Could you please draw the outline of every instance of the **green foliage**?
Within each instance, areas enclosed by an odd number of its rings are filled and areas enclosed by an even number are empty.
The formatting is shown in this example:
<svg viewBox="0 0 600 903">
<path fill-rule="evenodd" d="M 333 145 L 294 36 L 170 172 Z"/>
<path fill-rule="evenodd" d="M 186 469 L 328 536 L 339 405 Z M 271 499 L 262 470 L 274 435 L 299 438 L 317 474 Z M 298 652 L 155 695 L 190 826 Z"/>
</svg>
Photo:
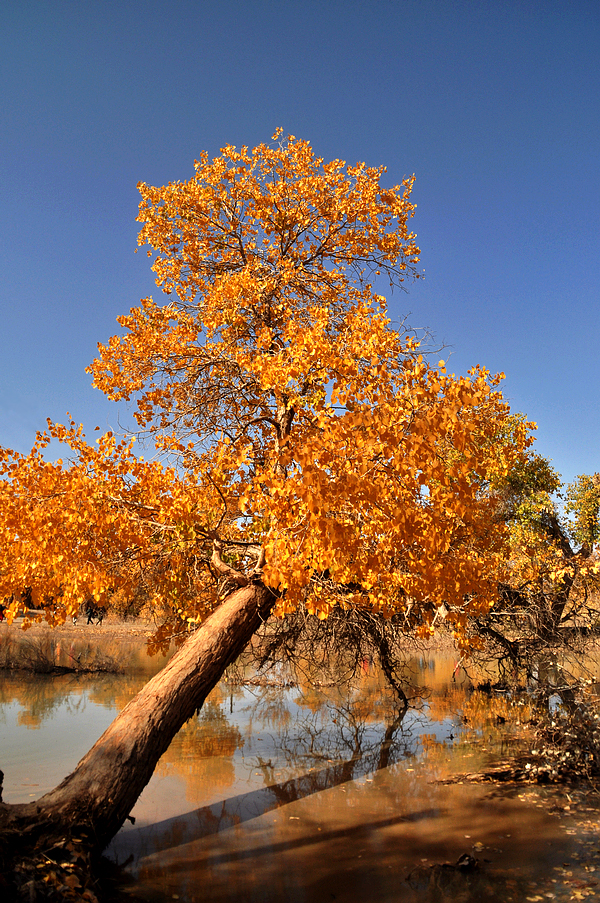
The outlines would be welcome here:
<svg viewBox="0 0 600 903">
<path fill-rule="evenodd" d="M 499 503 L 498 516 L 507 523 L 522 525 L 526 525 L 535 530 L 546 530 L 548 516 L 555 515 L 555 503 L 552 496 L 558 493 L 562 484 L 559 474 L 554 470 L 547 459 L 538 454 L 530 453 L 521 457 L 502 480 L 494 488 Z"/>
<path fill-rule="evenodd" d="M 565 498 L 565 513 L 570 516 L 569 530 L 575 542 L 582 546 L 586 546 L 592 549 L 600 540 L 600 474 L 596 473 L 592 475 L 579 475 L 567 488 Z"/>
</svg>

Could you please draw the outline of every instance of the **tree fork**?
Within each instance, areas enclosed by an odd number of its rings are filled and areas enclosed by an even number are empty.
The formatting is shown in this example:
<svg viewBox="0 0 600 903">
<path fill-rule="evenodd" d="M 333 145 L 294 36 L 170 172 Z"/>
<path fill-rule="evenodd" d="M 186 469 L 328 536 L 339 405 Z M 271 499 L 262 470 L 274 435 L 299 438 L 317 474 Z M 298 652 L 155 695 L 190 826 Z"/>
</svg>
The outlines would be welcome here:
<svg viewBox="0 0 600 903">
<path fill-rule="evenodd" d="M 87 838 L 93 850 L 100 852 L 121 827 L 153 773 L 160 758 L 184 723 L 199 709 L 226 669 L 239 656 L 261 624 L 271 613 L 277 596 L 258 580 L 233 592 L 194 634 L 184 644 L 168 663 L 128 704 L 65 780 L 35 802 L 23 804 L 0 803 L 0 842 L 19 835 L 21 853 L 26 834 L 34 842 L 41 836 L 56 838 L 81 835 Z"/>
</svg>

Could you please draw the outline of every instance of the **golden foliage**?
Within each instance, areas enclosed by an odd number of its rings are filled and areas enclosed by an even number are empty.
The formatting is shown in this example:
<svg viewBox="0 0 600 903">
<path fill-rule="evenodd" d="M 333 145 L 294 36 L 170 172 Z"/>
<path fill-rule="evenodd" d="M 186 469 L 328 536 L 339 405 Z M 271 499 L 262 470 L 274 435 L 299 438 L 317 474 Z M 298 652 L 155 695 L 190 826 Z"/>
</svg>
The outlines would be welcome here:
<svg viewBox="0 0 600 903">
<path fill-rule="evenodd" d="M 158 286 L 171 297 L 164 306 L 146 298 L 119 321 L 122 332 L 103 345 L 90 369 L 96 386 L 114 400 L 134 400 L 136 420 L 171 464 L 137 458 L 131 445 L 108 434 L 90 447 L 75 424 L 50 426 L 27 457 L 4 450 L 1 459 L 1 539 L 4 552 L 0 589 L 6 595 L 30 586 L 38 599 L 52 599 L 60 618 L 89 594 L 106 603 L 114 589 L 144 582 L 152 599 L 167 605 L 173 621 L 157 639 L 196 623 L 233 586 L 261 578 L 279 593 L 278 615 L 288 613 L 305 597 L 312 611 L 324 619 L 334 605 L 366 605 L 388 614 L 402 610 L 413 629 L 426 633 L 443 617 L 461 634 L 470 616 L 494 604 L 496 571 L 505 536 L 485 488 L 508 472 L 529 442 L 527 423 L 509 426 L 509 410 L 497 388 L 500 379 L 479 368 L 460 379 L 425 361 L 414 338 L 391 324 L 384 297 L 375 293 L 372 280 L 384 275 L 393 286 L 416 273 L 419 252 L 410 229 L 412 178 L 388 189 L 380 185 L 386 170 L 317 159 L 308 143 L 276 133 L 273 144 L 253 149 L 226 147 L 214 161 L 202 154 L 193 178 L 157 189 L 141 183 L 140 245 L 148 245 Z M 68 465 L 45 462 L 42 452 L 51 438 L 67 444 L 75 456 Z"/>
</svg>

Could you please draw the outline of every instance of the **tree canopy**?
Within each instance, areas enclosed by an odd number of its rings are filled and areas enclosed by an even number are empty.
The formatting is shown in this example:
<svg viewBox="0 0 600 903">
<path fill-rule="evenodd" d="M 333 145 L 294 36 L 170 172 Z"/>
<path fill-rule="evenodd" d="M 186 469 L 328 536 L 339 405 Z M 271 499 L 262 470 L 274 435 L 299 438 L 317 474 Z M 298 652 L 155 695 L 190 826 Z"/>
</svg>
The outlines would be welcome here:
<svg viewBox="0 0 600 903">
<path fill-rule="evenodd" d="M 487 640 L 486 655 L 493 653 L 502 662 L 509 662 L 513 679 L 519 672 L 527 678 L 538 669 L 540 655 L 549 650 L 575 648 L 598 624 L 597 594 L 599 588 L 597 546 L 600 534 L 599 519 L 600 475 L 581 475 L 565 487 L 548 460 L 537 454 L 530 452 L 493 486 L 492 492 L 497 504 L 496 516 L 505 522 L 508 529 L 508 540 L 499 577 L 499 601 L 488 613 L 472 621 L 473 632 Z"/>
<path fill-rule="evenodd" d="M 385 170 L 319 159 L 307 142 L 276 133 L 272 143 L 251 149 L 227 147 L 213 161 L 202 155 L 190 180 L 156 188 L 141 184 L 140 241 L 152 259 L 157 283 L 167 297 L 159 304 L 148 297 L 119 320 L 120 333 L 101 346 L 90 368 L 94 384 L 112 399 L 132 405 L 141 437 L 151 449 L 146 459 L 135 453 L 134 436 L 102 435 L 92 443 L 72 418 L 39 432 L 29 455 L 0 448 L 0 598 L 6 599 L 9 622 L 30 602 L 56 625 L 90 599 L 109 608 L 122 597 L 140 596 L 159 616 L 154 644 L 162 648 L 175 636 L 186 637 L 179 650 L 123 710 L 59 786 L 29 804 L 0 804 L 0 832 L 4 870 L 27 895 L 36 887 L 49 850 L 74 837 L 80 850 L 98 853 L 123 824 L 172 739 L 272 614 L 325 620 L 344 621 L 347 609 L 377 646 L 384 673 L 397 685 L 388 627 L 425 636 L 444 620 L 465 649 L 478 642 L 471 623 L 493 611 L 499 596 L 499 577 L 512 562 L 510 508 L 521 504 L 510 474 L 528 471 L 531 424 L 512 414 L 499 389 L 500 378 L 478 367 L 465 376 L 449 374 L 442 360 L 436 366 L 407 327 L 391 320 L 380 285 L 395 289 L 418 274 L 419 252 L 410 229 L 412 179 L 384 188 Z M 64 460 L 50 460 L 57 441 L 66 451 Z"/>
<path fill-rule="evenodd" d="M 133 441 L 106 434 L 90 444 L 74 421 L 49 425 L 28 456 L 5 449 L 0 454 L 0 594 L 14 597 L 8 615 L 15 613 L 24 587 L 59 622 L 90 595 L 107 605 L 116 592 L 144 591 L 165 616 L 159 639 L 201 620 L 233 590 L 258 580 L 277 594 L 275 614 L 286 615 L 302 601 L 322 619 L 336 606 L 364 606 L 387 615 L 401 613 L 409 629 L 426 632 L 442 617 L 462 636 L 470 616 L 487 611 L 497 598 L 497 575 L 507 533 L 490 490 L 527 454 L 531 425 L 512 416 L 498 388 L 501 378 L 478 368 L 464 377 L 447 373 L 443 360 L 434 366 L 410 330 L 391 321 L 379 284 L 395 288 L 418 275 L 419 250 L 410 228 L 412 179 L 384 188 L 385 169 L 317 158 L 308 142 L 276 133 L 272 142 L 252 149 L 227 147 L 213 160 L 202 154 L 191 179 L 157 188 L 140 183 L 140 245 L 147 248 L 158 285 L 168 297 L 161 304 L 148 297 L 119 320 L 121 331 L 102 346 L 89 369 L 95 385 L 112 399 L 132 403 L 140 433 L 156 445 L 150 461 L 135 455 Z M 68 461 L 47 462 L 44 450 L 56 438 L 69 449 Z"/>
</svg>

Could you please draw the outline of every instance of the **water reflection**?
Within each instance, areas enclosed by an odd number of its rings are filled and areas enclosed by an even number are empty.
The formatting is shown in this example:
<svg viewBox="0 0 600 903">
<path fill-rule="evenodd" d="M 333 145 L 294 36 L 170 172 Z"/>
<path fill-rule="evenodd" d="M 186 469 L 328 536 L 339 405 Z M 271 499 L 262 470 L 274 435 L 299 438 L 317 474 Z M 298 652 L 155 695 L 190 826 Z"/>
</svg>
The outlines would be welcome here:
<svg viewBox="0 0 600 903">
<path fill-rule="evenodd" d="M 122 861 L 122 857 L 137 861 L 159 850 L 163 851 L 242 824 L 279 808 L 360 778 L 388 765 L 407 754 L 407 737 L 396 746 L 395 741 L 405 719 L 406 709 L 386 726 L 381 737 L 375 731 L 367 732 L 365 723 L 357 720 L 351 706 L 333 709 L 337 717 L 330 718 L 330 724 L 318 722 L 316 711 L 296 724 L 292 733 L 286 720 L 276 742 L 272 742 L 268 760 L 261 754 L 245 756 L 244 760 L 253 771 L 248 780 L 254 784 L 253 776 L 262 779 L 263 786 L 196 809 L 190 812 L 124 832 L 112 846 L 112 853 Z M 212 719 L 211 730 L 212 764 L 217 765 L 219 755 L 221 773 L 233 774 L 233 761 L 227 758 L 226 748 L 234 737 L 241 739 L 241 733 L 221 722 L 223 733 L 219 734 L 218 729 L 219 719 Z M 243 747 L 242 742 L 236 742 L 230 756 Z M 302 766 L 313 766 L 311 770 L 297 774 Z M 283 774 L 293 772 L 296 776 L 278 780 Z M 193 758 L 202 760 L 202 746 Z M 272 723 L 272 711 L 262 723 Z"/>
<path fill-rule="evenodd" d="M 572 842 L 545 811 L 512 798 L 489 798 L 486 788 L 434 783 L 435 779 L 456 772 L 477 770 L 515 737 L 519 720 L 527 718 L 502 695 L 470 694 L 468 684 L 452 682 L 453 661 L 442 656 L 410 661 L 411 682 L 430 685 L 418 708 L 400 709 L 371 667 L 346 690 L 309 685 L 285 686 L 282 678 L 249 687 L 223 682 L 176 737 L 132 813 L 137 821 L 121 830 L 106 853 L 113 861 L 126 865 L 132 898 L 160 903 L 167 900 L 276 903 L 287 901 L 425 900 L 524 900 L 533 894 L 529 882 L 543 879 L 567 856 Z M 0 686 L 0 733 L 7 801 L 35 797 L 63 778 L 148 676 L 140 672 L 116 677 L 4 679 Z M 463 876 L 439 864 L 455 861 L 466 852 L 489 860 L 483 873 Z"/>
</svg>

